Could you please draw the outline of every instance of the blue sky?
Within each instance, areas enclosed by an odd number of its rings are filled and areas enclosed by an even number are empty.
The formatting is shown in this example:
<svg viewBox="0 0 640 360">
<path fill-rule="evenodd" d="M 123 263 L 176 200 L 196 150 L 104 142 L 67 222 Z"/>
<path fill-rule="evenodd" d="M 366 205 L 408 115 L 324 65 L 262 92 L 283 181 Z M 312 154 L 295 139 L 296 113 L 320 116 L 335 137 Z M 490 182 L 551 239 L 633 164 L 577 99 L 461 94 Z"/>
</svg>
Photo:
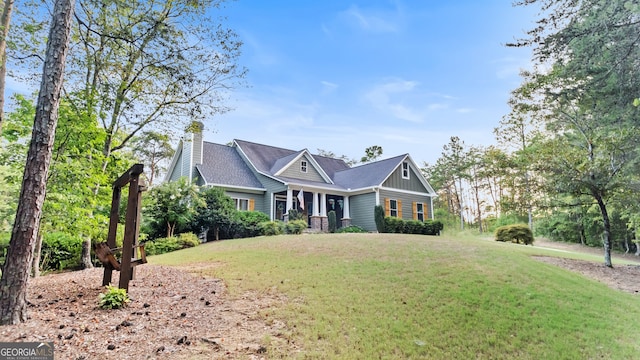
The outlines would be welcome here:
<svg viewBox="0 0 640 360">
<path fill-rule="evenodd" d="M 412 0 L 324 1 L 277 1 L 240 0 L 229 3 L 222 12 L 244 42 L 241 64 L 248 68 L 247 87 L 234 90 L 229 103 L 235 110 L 215 117 L 207 123 L 206 140 L 218 143 L 239 139 L 299 150 L 306 148 L 315 154 L 320 149 L 359 159 L 367 146 L 378 145 L 384 149 L 384 158 L 409 153 L 418 164 L 435 162 L 451 136 L 458 136 L 469 145 L 488 145 L 494 143 L 493 129 L 508 111 L 509 92 L 520 84 L 519 70 L 530 66 L 531 49 L 507 48 L 504 44 L 522 35 L 534 25 L 535 15 L 533 9 L 512 6 L 510 0 L 479 1 L 475 0 L 447 1 Z"/>
</svg>

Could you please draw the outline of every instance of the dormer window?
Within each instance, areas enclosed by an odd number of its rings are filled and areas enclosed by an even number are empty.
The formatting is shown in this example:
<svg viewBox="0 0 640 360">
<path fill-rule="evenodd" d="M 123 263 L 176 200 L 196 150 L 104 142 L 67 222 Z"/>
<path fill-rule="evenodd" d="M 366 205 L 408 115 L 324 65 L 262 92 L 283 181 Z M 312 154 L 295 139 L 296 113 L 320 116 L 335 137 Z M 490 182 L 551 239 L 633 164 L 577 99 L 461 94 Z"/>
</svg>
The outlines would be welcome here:
<svg viewBox="0 0 640 360">
<path fill-rule="evenodd" d="M 402 178 L 405 179 L 410 179 L 409 166 L 408 162 L 403 162 L 402 167 Z"/>
<path fill-rule="evenodd" d="M 302 160 L 300 166 L 300 171 L 303 173 L 307 173 L 307 162 L 306 160 Z"/>
</svg>

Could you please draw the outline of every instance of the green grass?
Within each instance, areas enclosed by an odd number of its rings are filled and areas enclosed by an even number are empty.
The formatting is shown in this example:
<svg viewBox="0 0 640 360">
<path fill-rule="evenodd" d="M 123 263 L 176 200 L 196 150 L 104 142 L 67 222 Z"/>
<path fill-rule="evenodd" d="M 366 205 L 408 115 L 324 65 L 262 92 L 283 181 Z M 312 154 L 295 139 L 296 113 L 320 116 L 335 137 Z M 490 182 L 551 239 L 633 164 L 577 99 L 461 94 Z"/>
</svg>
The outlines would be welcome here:
<svg viewBox="0 0 640 360">
<path fill-rule="evenodd" d="M 608 288 L 604 285 L 563 269 L 533 260 L 530 255 L 570 256 L 574 255 L 519 245 L 473 239 L 383 234 L 334 234 L 268 237 L 218 242 L 150 258 L 150 263 L 172 265 L 195 263 L 211 263 L 216 265 L 201 271 L 206 275 L 224 279 L 232 296 L 239 296 L 248 291 L 285 294 L 289 300 L 287 304 L 261 313 L 265 320 L 279 319 L 285 322 L 290 332 L 282 335 L 303 349 L 299 354 L 286 354 L 275 339 L 266 339 L 269 358 L 342 359 L 398 359 L 419 358 L 442 359 L 636 359 L 640 346 L 640 331 L 634 320 L 640 313 L 640 303 L 635 296 Z M 592 260 L 603 261 L 593 255 Z"/>
</svg>

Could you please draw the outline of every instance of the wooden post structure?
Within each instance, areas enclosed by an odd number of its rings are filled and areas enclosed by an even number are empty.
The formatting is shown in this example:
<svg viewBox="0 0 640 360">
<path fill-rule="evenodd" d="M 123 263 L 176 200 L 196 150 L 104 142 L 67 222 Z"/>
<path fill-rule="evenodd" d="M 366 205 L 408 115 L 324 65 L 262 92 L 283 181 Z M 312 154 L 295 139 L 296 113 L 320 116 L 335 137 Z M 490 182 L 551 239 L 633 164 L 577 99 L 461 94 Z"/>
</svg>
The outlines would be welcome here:
<svg viewBox="0 0 640 360">
<path fill-rule="evenodd" d="M 109 226 L 107 238 L 107 250 L 116 248 L 116 242 L 117 228 L 119 220 L 119 210 L 122 188 L 129 183 L 129 191 L 125 216 L 125 226 L 121 260 L 119 269 L 114 268 L 113 262 L 107 262 L 103 261 L 105 268 L 103 278 L 103 286 L 110 284 L 113 270 L 120 270 L 119 288 L 127 290 L 129 281 L 133 279 L 135 272 L 133 267 L 139 263 L 146 262 L 144 250 L 140 250 L 144 262 L 132 263 L 132 259 L 137 256 L 138 246 L 138 239 L 140 222 L 141 192 L 147 189 L 141 184 L 139 178 L 143 171 L 143 164 L 135 164 L 113 183 L 113 192 Z"/>
</svg>

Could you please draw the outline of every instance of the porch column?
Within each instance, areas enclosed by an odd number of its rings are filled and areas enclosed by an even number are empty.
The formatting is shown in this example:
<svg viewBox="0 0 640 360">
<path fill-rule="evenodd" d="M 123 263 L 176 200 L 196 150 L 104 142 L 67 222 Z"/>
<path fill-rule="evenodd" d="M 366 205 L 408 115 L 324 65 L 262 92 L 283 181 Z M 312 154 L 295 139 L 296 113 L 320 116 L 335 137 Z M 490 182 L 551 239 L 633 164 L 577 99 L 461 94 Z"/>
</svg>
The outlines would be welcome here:
<svg viewBox="0 0 640 360">
<path fill-rule="evenodd" d="M 327 216 L 326 205 L 326 193 L 322 193 L 321 196 L 321 205 L 320 203 L 321 209 L 320 216 L 326 217 Z"/>
<path fill-rule="evenodd" d="M 350 211 L 349 208 L 349 196 L 343 196 L 343 218 L 341 219 L 342 227 L 347 227 L 351 225 Z"/>
<path fill-rule="evenodd" d="M 318 197 L 318 192 L 314 192 L 313 195 L 313 216 L 319 216 L 320 214 L 319 204 Z"/>
<path fill-rule="evenodd" d="M 284 217 L 285 222 L 288 221 L 288 214 L 290 209 L 291 211 L 293 204 L 293 190 L 288 188 L 287 193 L 286 208 L 286 212 L 283 217 Z"/>
<path fill-rule="evenodd" d="M 322 228 L 321 219 L 319 215 L 320 211 L 319 210 L 318 192 L 313 192 L 313 210 L 311 218 L 311 227 L 312 231 L 319 232 L 323 229 Z"/>
<path fill-rule="evenodd" d="M 349 201 L 349 196 L 344 196 L 343 199 L 343 218 L 350 218 Z"/>
</svg>

